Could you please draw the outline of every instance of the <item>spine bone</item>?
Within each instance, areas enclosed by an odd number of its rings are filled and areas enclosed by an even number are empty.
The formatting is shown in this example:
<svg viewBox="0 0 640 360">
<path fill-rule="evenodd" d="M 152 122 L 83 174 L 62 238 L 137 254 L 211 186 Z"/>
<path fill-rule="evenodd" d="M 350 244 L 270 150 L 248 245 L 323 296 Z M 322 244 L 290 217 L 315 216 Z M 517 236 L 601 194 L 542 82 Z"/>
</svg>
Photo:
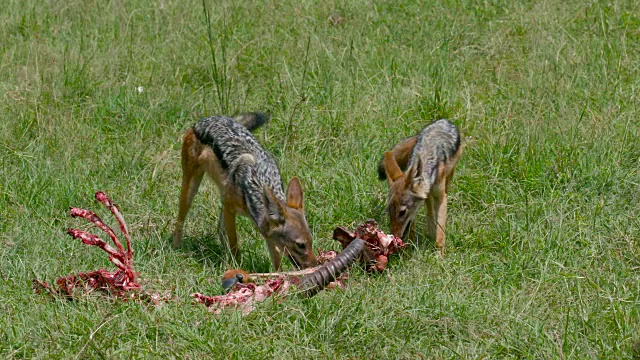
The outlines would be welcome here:
<svg viewBox="0 0 640 360">
<path fill-rule="evenodd" d="M 327 263 L 312 273 L 304 277 L 301 281 L 300 288 L 306 296 L 311 297 L 323 289 L 338 276 L 347 269 L 347 267 L 357 259 L 364 247 L 364 241 L 358 238 L 352 241 L 346 248 L 331 261 Z"/>
</svg>

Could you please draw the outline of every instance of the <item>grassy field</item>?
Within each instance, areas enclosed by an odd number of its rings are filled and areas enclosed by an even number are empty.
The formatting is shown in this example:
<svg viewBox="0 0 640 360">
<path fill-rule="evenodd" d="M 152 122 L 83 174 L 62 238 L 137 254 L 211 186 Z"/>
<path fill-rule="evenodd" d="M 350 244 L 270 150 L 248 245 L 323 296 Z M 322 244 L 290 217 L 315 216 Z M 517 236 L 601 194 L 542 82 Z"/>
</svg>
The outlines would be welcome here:
<svg viewBox="0 0 640 360">
<path fill-rule="evenodd" d="M 4 358 L 386 358 L 631 358 L 640 356 L 640 223 L 636 214 L 640 200 L 640 5 L 634 1 L 405 1 L 253 2 L 194 0 L 35 1 L 4 0 L 0 12 L 0 356 Z M 215 235 L 220 199 L 212 183 L 206 180 L 187 222 L 184 249 L 172 251 L 169 239 L 177 207 L 180 179 L 179 151 L 182 132 L 205 115 L 253 110 L 270 111 L 273 120 L 255 135 L 277 157 L 286 182 L 296 174 L 305 188 L 306 212 L 317 248 L 338 248 L 330 236 L 336 225 L 354 226 L 373 216 L 388 230 L 388 220 L 383 214 L 387 184 L 376 179 L 376 165 L 383 151 L 436 118 L 447 117 L 460 127 L 466 146 L 450 195 L 447 257 L 437 258 L 432 244 L 415 247 L 392 261 L 387 273 L 375 276 L 354 272 L 347 291 L 326 291 L 309 300 L 290 298 L 280 304 L 266 303 L 245 318 L 233 312 L 214 317 L 189 297 L 192 292 L 220 294 L 219 275 L 230 266 Z M 146 289 L 172 291 L 176 299 L 159 308 L 93 296 L 74 302 L 37 295 L 31 289 L 32 278 L 51 281 L 58 276 L 109 266 L 105 254 L 71 239 L 63 232 L 68 226 L 91 228 L 68 217 L 68 206 L 90 208 L 111 219 L 92 199 L 96 190 L 104 190 L 119 204 L 132 231 L 136 266 Z M 239 221 L 243 269 L 265 272 L 271 268 L 264 241 L 246 218 Z M 422 215 L 417 234 L 413 242 L 425 242 Z"/>
</svg>

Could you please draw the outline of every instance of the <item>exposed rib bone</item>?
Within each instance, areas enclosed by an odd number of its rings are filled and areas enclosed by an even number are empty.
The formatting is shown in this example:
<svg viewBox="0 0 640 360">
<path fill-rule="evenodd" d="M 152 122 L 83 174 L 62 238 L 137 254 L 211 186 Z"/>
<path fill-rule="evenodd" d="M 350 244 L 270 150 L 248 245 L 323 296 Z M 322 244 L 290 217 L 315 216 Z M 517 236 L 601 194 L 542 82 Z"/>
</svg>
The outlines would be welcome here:
<svg viewBox="0 0 640 360">
<path fill-rule="evenodd" d="M 126 240 L 127 246 L 127 259 L 131 260 L 133 256 L 133 250 L 131 246 L 131 242 L 129 233 L 125 222 L 123 217 L 118 208 L 108 196 L 102 191 L 98 191 L 95 195 L 96 200 L 100 202 L 108 208 L 111 213 L 115 216 L 120 226 L 120 230 L 124 235 Z"/>
</svg>

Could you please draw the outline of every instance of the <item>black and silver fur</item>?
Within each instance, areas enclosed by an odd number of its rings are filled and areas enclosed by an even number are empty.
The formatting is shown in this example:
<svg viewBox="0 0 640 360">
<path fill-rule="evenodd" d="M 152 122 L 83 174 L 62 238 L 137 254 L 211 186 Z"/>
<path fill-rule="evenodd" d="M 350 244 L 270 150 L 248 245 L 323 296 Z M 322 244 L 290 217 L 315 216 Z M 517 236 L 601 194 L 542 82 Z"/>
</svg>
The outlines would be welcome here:
<svg viewBox="0 0 640 360">
<path fill-rule="evenodd" d="M 423 173 L 432 185 L 436 180 L 438 165 L 443 162 L 447 163 L 460 147 L 460 135 L 456 126 L 446 119 L 442 119 L 434 122 L 425 127 L 417 136 L 416 143 L 413 148 L 408 163 L 408 169 L 420 158 L 423 168 Z"/>
<path fill-rule="evenodd" d="M 203 119 L 196 123 L 193 128 L 198 140 L 211 147 L 214 153 L 219 160 L 223 170 L 227 172 L 229 181 L 239 186 L 250 216 L 258 227 L 262 227 L 265 220 L 266 208 L 263 193 L 264 185 L 268 186 L 274 195 L 282 202 L 286 202 L 281 175 L 273 156 L 262 148 L 250 131 L 255 129 L 267 121 L 268 117 L 262 114 L 245 114 L 234 119 L 229 117 L 215 116 Z"/>
</svg>

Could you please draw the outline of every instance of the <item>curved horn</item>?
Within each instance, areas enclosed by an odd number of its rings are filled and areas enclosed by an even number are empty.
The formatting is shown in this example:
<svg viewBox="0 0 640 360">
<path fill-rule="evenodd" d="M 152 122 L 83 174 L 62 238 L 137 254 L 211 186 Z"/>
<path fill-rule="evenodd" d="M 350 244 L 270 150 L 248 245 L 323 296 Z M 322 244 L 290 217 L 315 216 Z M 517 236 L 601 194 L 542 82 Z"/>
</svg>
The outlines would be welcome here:
<svg viewBox="0 0 640 360">
<path fill-rule="evenodd" d="M 320 291 L 344 271 L 352 263 L 358 258 L 363 249 L 365 241 L 356 237 L 340 254 L 338 254 L 335 258 L 312 273 L 305 276 L 302 279 L 299 287 L 306 296 L 311 297 Z"/>
</svg>

